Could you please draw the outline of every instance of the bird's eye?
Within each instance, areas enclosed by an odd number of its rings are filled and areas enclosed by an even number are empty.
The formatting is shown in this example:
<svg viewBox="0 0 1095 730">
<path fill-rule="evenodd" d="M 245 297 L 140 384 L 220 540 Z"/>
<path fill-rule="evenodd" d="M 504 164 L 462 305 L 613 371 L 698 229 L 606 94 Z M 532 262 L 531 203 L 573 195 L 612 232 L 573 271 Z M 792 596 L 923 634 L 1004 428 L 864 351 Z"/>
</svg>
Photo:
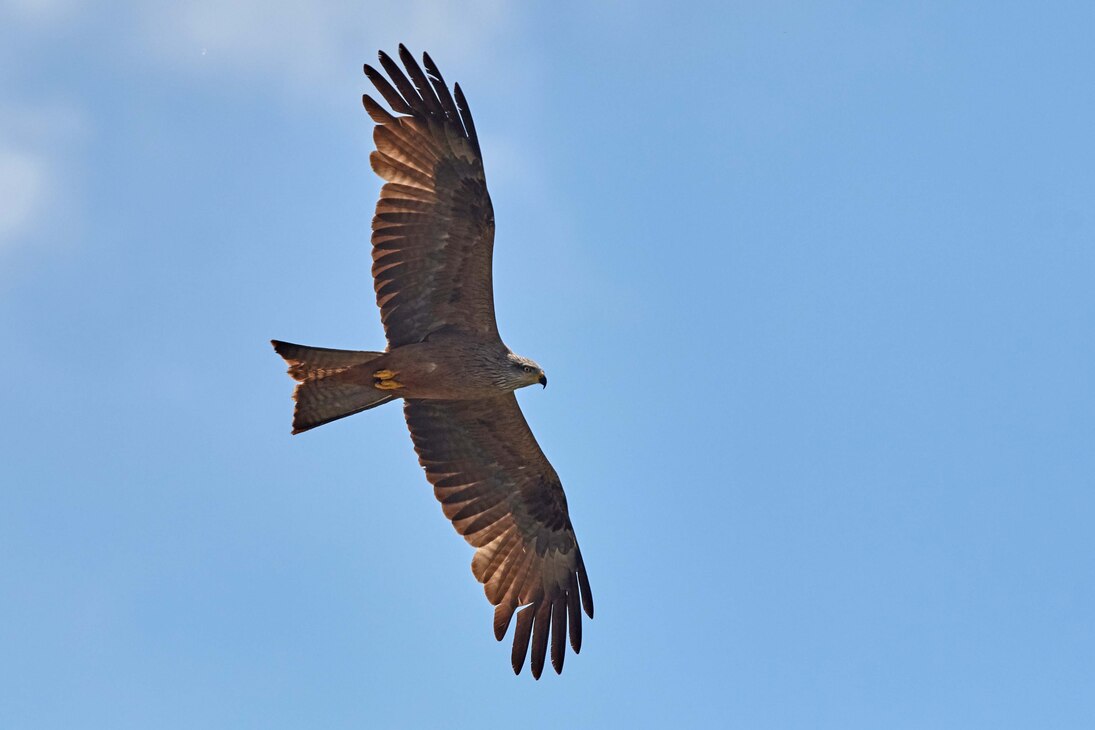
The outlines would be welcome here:
<svg viewBox="0 0 1095 730">
<path fill-rule="evenodd" d="M 527 366 L 523 366 L 523 368 L 524 372 L 529 373 L 533 372 L 531 367 L 526 365 Z"/>
</svg>

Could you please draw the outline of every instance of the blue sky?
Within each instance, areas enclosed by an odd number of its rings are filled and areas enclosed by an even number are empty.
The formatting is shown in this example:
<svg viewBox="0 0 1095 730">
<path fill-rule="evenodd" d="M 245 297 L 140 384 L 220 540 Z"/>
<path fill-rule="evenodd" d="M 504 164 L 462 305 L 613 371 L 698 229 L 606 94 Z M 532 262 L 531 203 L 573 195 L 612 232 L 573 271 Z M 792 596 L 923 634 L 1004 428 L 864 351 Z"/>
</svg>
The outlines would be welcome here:
<svg viewBox="0 0 1095 730">
<path fill-rule="evenodd" d="M 1089 3 L 562 3 L 540 11 L 498 2 L 314 3 L 87 3 L 76 0 L 1 0 L 0 13 L 0 325 L 6 370 L 0 438 L 0 726 L 14 728 L 479 727 L 517 720 L 525 727 L 971 728 L 1095 727 L 1095 170 L 1095 11 Z M 368 350 L 384 342 L 368 276 L 368 229 L 379 181 L 369 170 L 370 124 L 359 103 L 362 64 L 401 42 L 432 55 L 449 81 L 461 81 L 477 119 L 497 218 L 496 301 L 506 343 L 545 365 L 552 387 L 521 392 L 521 406 L 564 482 L 598 606 L 580 655 L 539 682 L 510 673 L 507 646 L 491 638 L 491 610 L 468 569 L 472 551 L 445 521 L 417 464 L 398 408 L 387 407 L 290 438 L 291 384 L 269 338 Z"/>
</svg>

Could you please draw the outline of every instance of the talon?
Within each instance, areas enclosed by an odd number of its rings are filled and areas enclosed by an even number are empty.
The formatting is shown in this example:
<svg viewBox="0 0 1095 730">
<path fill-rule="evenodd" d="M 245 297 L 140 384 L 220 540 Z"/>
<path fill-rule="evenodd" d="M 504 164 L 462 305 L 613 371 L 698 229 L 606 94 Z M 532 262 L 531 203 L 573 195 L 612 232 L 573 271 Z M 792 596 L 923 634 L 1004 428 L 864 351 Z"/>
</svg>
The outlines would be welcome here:
<svg viewBox="0 0 1095 730">
<path fill-rule="evenodd" d="M 375 383 L 375 387 L 379 389 L 392 390 L 405 387 L 393 379 L 384 379 L 386 380 L 381 380 Z"/>
<path fill-rule="evenodd" d="M 381 380 L 388 380 L 393 378 L 397 375 L 394 371 L 383 369 L 384 370 L 379 370 L 374 373 L 374 378 Z"/>
</svg>

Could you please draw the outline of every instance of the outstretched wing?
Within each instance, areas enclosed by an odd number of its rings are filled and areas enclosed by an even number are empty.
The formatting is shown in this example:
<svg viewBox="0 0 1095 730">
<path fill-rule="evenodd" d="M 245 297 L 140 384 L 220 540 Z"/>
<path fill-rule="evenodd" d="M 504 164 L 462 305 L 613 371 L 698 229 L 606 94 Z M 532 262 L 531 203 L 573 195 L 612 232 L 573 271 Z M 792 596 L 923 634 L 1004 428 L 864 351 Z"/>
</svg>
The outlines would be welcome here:
<svg viewBox="0 0 1095 730">
<path fill-rule="evenodd" d="M 515 674 L 521 671 L 531 639 L 532 648 L 531 667 L 535 678 L 540 678 L 550 637 L 552 667 L 558 672 L 562 670 L 568 624 L 571 645 L 576 654 L 581 649 L 581 607 L 592 619 L 593 605 L 587 575 L 568 514 L 565 496 L 558 476 L 542 452 L 524 418 L 513 393 L 496 398 L 462 401 L 406 400 L 405 415 L 417 453 L 445 513 L 460 534 L 477 549 L 471 565 L 475 577 L 483 583 L 488 600 L 495 606 L 494 631 L 499 642 L 506 634 L 514 612 L 518 611 L 511 658 Z"/>
<path fill-rule="evenodd" d="M 392 81 L 367 64 L 364 72 L 395 113 L 405 116 L 394 116 L 367 95 L 362 98 L 366 109 L 377 125 L 374 130 L 375 151 L 370 156 L 371 167 L 384 181 L 372 226 L 372 270 L 377 300 L 390 348 L 422 341 L 431 332 L 447 325 L 474 332 L 498 336 L 493 301 L 491 264 L 494 232 L 493 208 L 486 186 L 480 149 L 470 110 L 457 83 L 454 98 L 428 54 L 423 54 L 428 77 L 402 44 L 398 52 L 408 75 L 385 53 L 379 52 L 380 63 Z"/>
</svg>

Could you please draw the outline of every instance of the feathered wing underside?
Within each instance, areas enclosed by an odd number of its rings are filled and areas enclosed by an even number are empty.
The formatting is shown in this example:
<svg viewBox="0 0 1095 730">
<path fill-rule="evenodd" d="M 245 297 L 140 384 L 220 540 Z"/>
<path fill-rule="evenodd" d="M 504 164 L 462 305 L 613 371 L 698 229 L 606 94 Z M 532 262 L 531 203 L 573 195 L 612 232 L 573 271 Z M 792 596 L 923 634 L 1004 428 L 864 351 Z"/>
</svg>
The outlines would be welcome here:
<svg viewBox="0 0 1095 730">
<path fill-rule="evenodd" d="M 383 324 L 391 348 L 422 341 L 432 331 L 449 326 L 477 333 L 497 335 L 491 273 L 494 227 L 493 210 L 484 175 L 478 140 L 468 107 L 458 84 L 453 97 L 429 55 L 423 55 L 428 77 L 402 44 L 398 52 L 407 74 L 382 51 L 379 60 L 391 81 L 367 64 L 365 73 L 397 116 L 390 113 L 367 94 L 362 100 L 375 125 L 374 134 L 376 149 L 369 157 L 373 170 L 385 180 L 372 224 L 372 273 Z"/>
<path fill-rule="evenodd" d="M 446 515 L 460 534 L 477 549 L 471 567 L 495 610 L 494 629 L 497 640 L 504 638 L 515 612 L 517 616 L 511 660 L 514 671 L 519 674 L 531 643 L 531 668 L 535 677 L 540 678 L 549 644 L 551 661 L 556 672 L 562 671 L 567 633 L 575 654 L 581 650 L 581 609 L 593 617 L 593 603 L 586 572 L 569 517 L 565 497 L 558 475 L 542 453 L 512 393 L 489 399 L 466 401 L 405 401 L 405 416 L 420 460 Z"/>
</svg>

